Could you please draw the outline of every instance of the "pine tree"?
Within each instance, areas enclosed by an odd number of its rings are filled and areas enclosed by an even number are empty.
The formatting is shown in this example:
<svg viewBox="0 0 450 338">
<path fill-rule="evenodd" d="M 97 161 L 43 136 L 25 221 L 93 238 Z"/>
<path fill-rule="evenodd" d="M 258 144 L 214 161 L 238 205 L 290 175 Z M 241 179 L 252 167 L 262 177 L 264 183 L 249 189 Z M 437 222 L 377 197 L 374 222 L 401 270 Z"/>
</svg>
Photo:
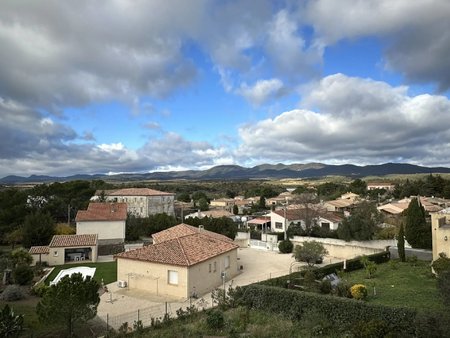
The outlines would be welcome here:
<svg viewBox="0 0 450 338">
<path fill-rule="evenodd" d="M 405 246 L 405 242 L 404 235 L 405 237 L 404 231 L 403 222 L 400 226 L 400 228 L 398 234 L 397 247 L 398 251 L 398 255 L 401 261 L 404 262 L 406 261 Z"/>
<path fill-rule="evenodd" d="M 425 211 L 423 207 L 417 198 L 413 198 L 410 203 L 406 211 L 406 216 L 405 235 L 406 239 L 410 245 L 414 248 L 428 249 L 431 248 L 431 226 L 427 222 L 425 216 Z"/>
</svg>

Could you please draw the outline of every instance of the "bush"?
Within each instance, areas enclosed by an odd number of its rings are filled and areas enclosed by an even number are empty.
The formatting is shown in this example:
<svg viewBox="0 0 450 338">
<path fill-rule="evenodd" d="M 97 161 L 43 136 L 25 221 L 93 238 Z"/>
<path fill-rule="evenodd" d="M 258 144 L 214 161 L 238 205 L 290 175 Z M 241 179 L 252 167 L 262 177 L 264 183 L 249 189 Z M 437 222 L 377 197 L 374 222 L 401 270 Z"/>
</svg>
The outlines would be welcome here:
<svg viewBox="0 0 450 338">
<path fill-rule="evenodd" d="M 390 332 L 402 332 L 404 336 L 413 335 L 415 332 L 414 322 L 416 314 L 416 310 L 399 307 L 392 307 L 361 302 L 350 299 L 317 294 L 309 292 L 300 292 L 293 290 L 253 284 L 243 288 L 242 297 L 242 304 L 253 309 L 258 309 L 282 315 L 292 320 L 300 320 L 303 314 L 309 311 L 316 311 L 320 313 L 334 325 L 336 330 L 342 329 L 346 329 L 354 323 L 359 321 L 366 322 L 373 320 L 384 322 L 389 328 Z"/>
<path fill-rule="evenodd" d="M 439 258 L 432 262 L 432 266 L 434 270 L 437 274 L 439 274 L 445 271 L 450 271 L 450 258 L 446 258 L 448 257 L 444 254 L 446 253 L 440 253 L 439 256 Z"/>
<path fill-rule="evenodd" d="M 16 267 L 13 272 L 13 277 L 16 284 L 23 285 L 27 285 L 31 283 L 33 279 L 34 275 L 33 269 L 29 266 L 23 264 Z"/>
<path fill-rule="evenodd" d="M 206 319 L 207 326 L 211 329 L 215 330 L 219 330 L 223 328 L 224 326 L 224 316 L 222 311 L 218 310 L 214 310 L 210 312 L 209 312 Z"/>
<path fill-rule="evenodd" d="M 353 298 L 358 300 L 362 300 L 366 299 L 368 294 L 366 286 L 362 284 L 354 284 L 350 289 L 351 294 Z"/>
<path fill-rule="evenodd" d="M 45 293 L 49 288 L 50 287 L 44 284 L 46 283 L 39 283 L 31 289 L 32 293 L 37 296 L 39 297 L 43 297 Z"/>
<path fill-rule="evenodd" d="M 292 253 L 294 245 L 293 244 L 290 240 L 282 240 L 284 241 L 280 241 L 278 247 L 280 253 Z"/>
<path fill-rule="evenodd" d="M 321 280 L 319 288 L 321 293 L 324 294 L 330 294 L 332 291 L 332 285 L 330 281 L 328 280 Z"/>
<path fill-rule="evenodd" d="M 25 294 L 19 285 L 8 285 L 0 296 L 0 299 L 6 301 L 15 301 L 20 300 L 25 298 Z"/>
<path fill-rule="evenodd" d="M 349 283 L 344 281 L 340 281 L 336 286 L 335 290 L 335 294 L 340 297 L 351 298 L 352 298 L 352 296 L 350 290 L 351 287 Z"/>
</svg>

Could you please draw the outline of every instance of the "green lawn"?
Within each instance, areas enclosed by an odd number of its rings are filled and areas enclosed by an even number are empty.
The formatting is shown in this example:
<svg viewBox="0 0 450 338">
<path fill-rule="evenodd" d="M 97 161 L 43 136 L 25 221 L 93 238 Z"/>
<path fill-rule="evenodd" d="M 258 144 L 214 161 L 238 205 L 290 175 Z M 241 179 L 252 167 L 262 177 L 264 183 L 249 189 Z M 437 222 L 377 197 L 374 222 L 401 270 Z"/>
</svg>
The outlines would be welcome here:
<svg viewBox="0 0 450 338">
<path fill-rule="evenodd" d="M 443 310 L 443 306 L 437 290 L 435 277 L 431 273 L 429 262 L 418 261 L 415 267 L 408 262 L 403 263 L 391 264 L 387 263 L 378 265 L 374 278 L 368 279 L 365 270 L 361 270 L 355 271 L 345 274 L 345 278 L 352 284 L 360 283 L 366 285 L 369 292 L 368 302 L 376 304 L 381 304 L 391 306 L 402 306 L 419 309 L 428 310 Z M 376 295 L 374 295 L 374 287 L 375 285 Z"/>
<path fill-rule="evenodd" d="M 45 282 L 47 285 L 56 277 L 60 270 L 80 266 L 95 267 L 96 271 L 94 275 L 94 279 L 101 283 L 102 278 L 105 284 L 111 283 L 117 280 L 117 261 L 111 262 L 93 263 L 89 263 L 69 264 L 56 266 L 52 272 L 47 278 Z"/>
</svg>

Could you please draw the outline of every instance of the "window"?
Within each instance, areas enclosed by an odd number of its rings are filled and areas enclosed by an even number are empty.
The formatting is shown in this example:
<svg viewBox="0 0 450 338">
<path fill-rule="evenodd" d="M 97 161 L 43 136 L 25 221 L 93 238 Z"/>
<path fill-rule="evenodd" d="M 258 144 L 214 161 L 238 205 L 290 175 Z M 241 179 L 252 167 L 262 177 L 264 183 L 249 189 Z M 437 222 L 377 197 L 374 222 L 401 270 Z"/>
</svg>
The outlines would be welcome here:
<svg viewBox="0 0 450 338">
<path fill-rule="evenodd" d="M 210 274 L 212 270 L 212 266 L 210 262 L 209 267 L 209 272 Z"/>
<path fill-rule="evenodd" d="M 174 285 L 178 285 L 178 271 L 170 270 L 168 270 L 168 284 Z"/>
<path fill-rule="evenodd" d="M 275 228 L 278 229 L 282 229 L 283 227 L 283 223 L 279 222 L 275 222 Z"/>
<path fill-rule="evenodd" d="M 214 262 L 214 270 L 212 271 L 216 272 L 216 262 Z"/>
<path fill-rule="evenodd" d="M 58 256 L 58 251 L 54 251 L 54 256 Z"/>
<path fill-rule="evenodd" d="M 330 223 L 328 222 L 323 222 L 322 221 L 321 226 L 323 229 L 330 230 Z"/>
<path fill-rule="evenodd" d="M 225 258 L 225 262 L 224 263 L 225 269 L 228 269 L 230 266 L 230 256 L 226 256 Z"/>
</svg>

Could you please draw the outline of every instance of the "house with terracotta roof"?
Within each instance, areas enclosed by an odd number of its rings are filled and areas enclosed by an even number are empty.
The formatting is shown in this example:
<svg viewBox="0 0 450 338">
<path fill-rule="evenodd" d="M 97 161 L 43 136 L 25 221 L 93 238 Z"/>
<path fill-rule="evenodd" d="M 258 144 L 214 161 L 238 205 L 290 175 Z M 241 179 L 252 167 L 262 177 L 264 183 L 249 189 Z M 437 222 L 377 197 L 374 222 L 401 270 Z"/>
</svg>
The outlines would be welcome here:
<svg viewBox="0 0 450 338">
<path fill-rule="evenodd" d="M 89 234 L 98 234 L 98 245 L 103 245 L 123 243 L 125 240 L 125 231 L 127 215 L 127 203 L 94 203 L 90 202 L 87 210 L 78 210 L 75 220 L 76 222 L 76 232 L 78 235 Z"/>
<path fill-rule="evenodd" d="M 125 189 L 97 191 L 95 196 L 90 200 L 92 201 L 99 200 L 103 194 L 107 202 L 117 202 L 126 203 L 128 212 L 140 217 L 147 217 L 154 214 L 163 213 L 174 216 L 175 215 L 174 208 L 175 193 L 164 192 L 147 188 L 125 188 Z"/>
<path fill-rule="evenodd" d="M 67 263 L 83 261 L 90 262 L 97 262 L 98 246 L 97 234 L 85 234 L 83 235 L 54 235 L 49 245 L 47 246 L 33 246 L 29 249 L 29 253 L 32 255 L 34 264 L 40 262 L 46 262 L 49 266 L 60 265 Z"/>
<path fill-rule="evenodd" d="M 314 209 L 300 208 L 296 209 L 276 210 L 271 212 L 270 215 L 272 231 L 277 232 L 283 232 L 288 229 L 292 225 L 299 225 L 305 229 L 306 219 L 310 219 L 316 225 L 328 230 L 336 230 L 344 218 L 334 212 L 330 212 L 322 209 Z"/>
<path fill-rule="evenodd" d="M 195 294 L 201 295 L 208 292 L 221 285 L 224 281 L 232 278 L 238 274 L 237 250 L 238 246 L 232 240 L 225 236 L 205 230 L 201 227 L 197 228 L 186 224 L 180 224 L 152 235 L 153 244 L 139 249 L 120 253 L 115 256 L 117 260 L 117 280 L 125 281 L 128 288 L 143 290 L 161 296 L 186 299 Z"/>
</svg>

